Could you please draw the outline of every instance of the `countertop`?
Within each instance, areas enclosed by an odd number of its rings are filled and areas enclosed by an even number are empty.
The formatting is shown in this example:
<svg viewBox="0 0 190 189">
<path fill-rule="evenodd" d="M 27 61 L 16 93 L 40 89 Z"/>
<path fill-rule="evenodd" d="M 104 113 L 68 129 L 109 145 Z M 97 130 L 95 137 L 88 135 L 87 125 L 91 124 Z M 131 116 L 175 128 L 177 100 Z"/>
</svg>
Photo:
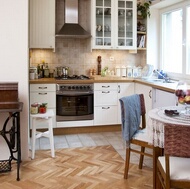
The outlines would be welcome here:
<svg viewBox="0 0 190 189">
<path fill-rule="evenodd" d="M 74 84 L 72 83 L 78 84 L 85 83 L 83 84 L 94 83 L 114 83 L 127 82 L 131 82 L 143 84 L 151 87 L 173 93 L 175 90 L 178 82 L 177 81 L 173 83 L 165 83 L 158 81 L 145 80 L 140 78 L 129 78 L 125 77 L 109 76 L 101 77 L 103 76 L 95 75 L 97 76 L 93 76 L 91 79 L 87 80 L 57 80 L 54 78 L 43 78 L 32 80 L 29 81 L 30 84 Z"/>
</svg>

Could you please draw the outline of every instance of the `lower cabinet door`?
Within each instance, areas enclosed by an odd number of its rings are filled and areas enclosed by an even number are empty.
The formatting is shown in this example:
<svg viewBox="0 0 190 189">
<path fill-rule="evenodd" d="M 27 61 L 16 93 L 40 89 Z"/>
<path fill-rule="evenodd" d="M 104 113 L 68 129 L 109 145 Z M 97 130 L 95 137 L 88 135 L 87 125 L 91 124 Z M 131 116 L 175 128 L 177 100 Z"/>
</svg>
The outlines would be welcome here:
<svg viewBox="0 0 190 189">
<path fill-rule="evenodd" d="M 108 125 L 117 124 L 117 106 L 97 106 L 99 107 L 94 107 L 94 125 Z"/>
</svg>

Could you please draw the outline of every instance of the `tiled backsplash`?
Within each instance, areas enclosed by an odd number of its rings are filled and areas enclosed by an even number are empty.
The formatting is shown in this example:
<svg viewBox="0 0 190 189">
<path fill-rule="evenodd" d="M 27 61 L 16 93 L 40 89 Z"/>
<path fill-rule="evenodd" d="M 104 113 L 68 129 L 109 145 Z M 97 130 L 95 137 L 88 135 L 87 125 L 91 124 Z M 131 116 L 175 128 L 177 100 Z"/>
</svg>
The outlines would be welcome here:
<svg viewBox="0 0 190 189">
<path fill-rule="evenodd" d="M 90 48 L 88 49 L 89 45 L 88 44 L 88 40 L 74 39 L 57 39 L 55 52 L 52 52 L 52 50 L 44 50 L 46 49 L 38 50 L 30 50 L 30 66 L 37 66 L 37 64 L 41 64 L 43 59 L 48 64 L 50 69 L 52 70 L 59 66 L 68 66 L 70 75 L 76 74 L 78 75 L 82 74 L 89 75 L 89 69 L 97 69 L 97 57 L 100 56 L 102 57 L 102 69 L 108 65 L 109 70 L 113 70 L 117 66 L 129 66 L 127 65 L 136 66 L 144 66 L 146 63 L 146 55 L 145 51 L 140 51 L 136 54 L 132 54 L 127 51 L 109 50 L 93 50 L 90 53 Z M 110 57 L 114 57 L 114 61 L 110 61 Z"/>
</svg>

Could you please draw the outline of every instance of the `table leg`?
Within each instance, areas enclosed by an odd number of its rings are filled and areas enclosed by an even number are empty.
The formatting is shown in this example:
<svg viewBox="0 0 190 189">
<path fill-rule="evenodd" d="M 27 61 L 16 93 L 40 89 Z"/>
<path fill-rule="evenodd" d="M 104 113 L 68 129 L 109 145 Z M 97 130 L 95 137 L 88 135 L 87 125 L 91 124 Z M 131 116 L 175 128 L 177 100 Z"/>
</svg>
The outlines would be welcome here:
<svg viewBox="0 0 190 189">
<path fill-rule="evenodd" d="M 17 151 L 18 149 L 17 158 L 17 181 L 21 180 L 20 179 L 20 175 L 19 177 L 20 173 L 20 169 L 21 157 L 21 150 L 20 135 L 20 114 L 18 111 L 17 116 Z"/>
<path fill-rule="evenodd" d="M 153 150 L 153 189 L 161 189 L 161 185 L 159 181 L 159 179 L 157 175 L 157 162 L 158 156 L 162 156 L 163 154 L 163 149 L 158 147 L 154 147 Z"/>
</svg>

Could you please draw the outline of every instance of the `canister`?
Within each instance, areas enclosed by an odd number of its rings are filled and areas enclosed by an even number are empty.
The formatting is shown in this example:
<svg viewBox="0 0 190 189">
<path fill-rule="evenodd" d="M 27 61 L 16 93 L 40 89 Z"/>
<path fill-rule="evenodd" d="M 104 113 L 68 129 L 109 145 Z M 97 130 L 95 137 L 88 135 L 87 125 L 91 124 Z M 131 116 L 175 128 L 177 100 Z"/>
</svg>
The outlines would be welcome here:
<svg viewBox="0 0 190 189">
<path fill-rule="evenodd" d="M 132 67 L 128 66 L 127 69 L 127 77 L 132 77 L 133 71 Z"/>
<path fill-rule="evenodd" d="M 126 77 L 127 75 L 126 67 L 124 66 L 122 66 L 121 69 L 121 75 L 122 77 Z"/>
<path fill-rule="evenodd" d="M 142 77 L 142 67 L 140 65 L 138 68 L 138 77 Z"/>
<path fill-rule="evenodd" d="M 115 68 L 116 72 L 115 70 L 116 73 L 116 76 L 120 77 L 121 75 L 121 68 L 117 66 Z"/>
<path fill-rule="evenodd" d="M 135 67 L 133 69 L 133 77 L 138 77 L 138 69 L 139 68 Z"/>
<path fill-rule="evenodd" d="M 35 73 L 33 72 L 32 71 L 29 75 L 30 80 L 34 80 L 35 78 Z"/>
</svg>

